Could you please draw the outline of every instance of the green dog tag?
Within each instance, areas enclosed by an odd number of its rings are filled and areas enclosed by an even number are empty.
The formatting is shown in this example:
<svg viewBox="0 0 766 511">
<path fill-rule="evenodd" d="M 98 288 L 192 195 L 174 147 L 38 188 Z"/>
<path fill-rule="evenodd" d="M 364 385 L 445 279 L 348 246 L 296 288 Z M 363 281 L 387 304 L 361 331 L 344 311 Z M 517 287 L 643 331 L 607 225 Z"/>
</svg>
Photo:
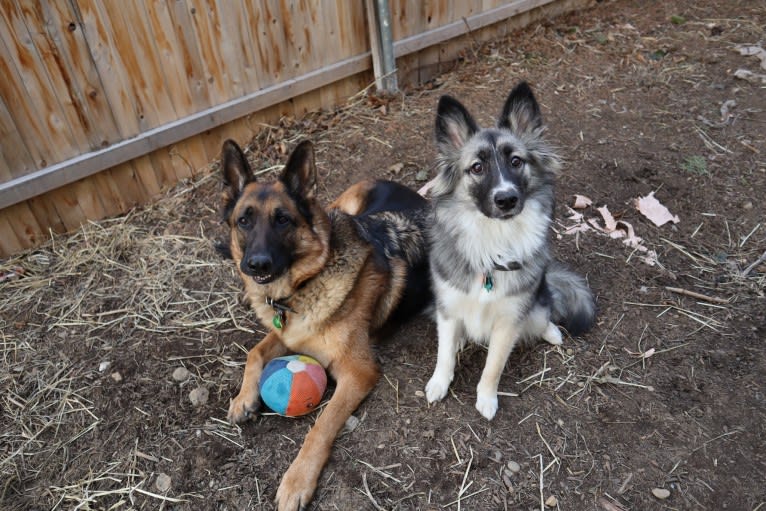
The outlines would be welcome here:
<svg viewBox="0 0 766 511">
<path fill-rule="evenodd" d="M 489 292 L 493 289 L 494 286 L 492 277 L 490 273 L 486 273 L 485 276 L 484 280 L 484 284 L 483 286 L 486 291 Z"/>
</svg>

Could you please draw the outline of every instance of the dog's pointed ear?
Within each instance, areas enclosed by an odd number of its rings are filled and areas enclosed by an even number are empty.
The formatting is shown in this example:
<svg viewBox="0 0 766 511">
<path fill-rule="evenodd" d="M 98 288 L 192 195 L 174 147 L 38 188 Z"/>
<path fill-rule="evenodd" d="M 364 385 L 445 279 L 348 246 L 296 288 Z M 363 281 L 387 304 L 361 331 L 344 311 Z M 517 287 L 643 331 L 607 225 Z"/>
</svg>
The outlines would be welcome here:
<svg viewBox="0 0 766 511">
<path fill-rule="evenodd" d="M 316 169 L 314 157 L 314 150 L 312 142 L 308 140 L 304 140 L 294 149 L 290 155 L 282 173 L 280 179 L 287 188 L 290 193 L 305 198 L 313 198 L 316 187 Z"/>
<path fill-rule="evenodd" d="M 242 150 L 235 141 L 229 139 L 224 142 L 223 146 L 221 159 L 224 184 L 227 188 L 228 198 L 231 200 L 236 199 L 241 193 L 248 181 L 252 179 L 252 173 L 248 162 Z"/>
<path fill-rule="evenodd" d="M 508 129 L 517 134 L 530 133 L 541 128 L 543 124 L 540 108 L 530 87 L 527 82 L 521 82 L 511 91 L 506 101 L 501 114 L 498 120 L 498 127 Z"/>
<path fill-rule="evenodd" d="M 453 150 L 460 149 L 479 129 L 476 122 L 464 106 L 458 100 L 446 95 L 440 98 L 437 109 L 437 113 L 435 127 L 436 138 L 439 149 L 442 153 Z"/>
</svg>

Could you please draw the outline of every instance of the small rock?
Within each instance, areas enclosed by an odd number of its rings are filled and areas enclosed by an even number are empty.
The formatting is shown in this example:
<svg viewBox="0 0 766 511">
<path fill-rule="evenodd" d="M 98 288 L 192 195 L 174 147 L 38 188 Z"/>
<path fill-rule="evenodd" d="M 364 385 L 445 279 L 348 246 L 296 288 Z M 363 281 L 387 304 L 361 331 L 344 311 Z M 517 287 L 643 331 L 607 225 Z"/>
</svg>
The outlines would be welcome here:
<svg viewBox="0 0 766 511">
<path fill-rule="evenodd" d="M 104 372 L 109 369 L 110 365 L 111 367 L 111 362 L 107 361 L 103 361 L 99 364 L 98 371 L 103 373 Z"/>
<path fill-rule="evenodd" d="M 670 491 L 666 489 L 662 488 L 656 488 L 652 489 L 652 494 L 658 499 L 662 500 L 667 499 L 670 495 Z"/>
<path fill-rule="evenodd" d="M 433 439 L 435 436 L 435 431 L 432 429 L 427 429 L 429 430 L 425 430 L 422 434 L 423 438 L 428 439 Z"/>
<path fill-rule="evenodd" d="M 520 466 L 517 462 L 510 460 L 507 464 L 507 468 L 514 474 L 519 472 L 521 467 Z"/>
<path fill-rule="evenodd" d="M 399 174 L 403 168 L 404 167 L 404 163 L 397 163 L 393 165 L 391 165 L 388 170 L 395 174 Z"/>
<path fill-rule="evenodd" d="M 420 390 L 416 390 L 418 391 L 415 391 L 415 396 L 418 397 L 424 397 L 425 395 L 423 391 Z"/>
<path fill-rule="evenodd" d="M 120 383 L 123 379 L 123 378 L 120 372 L 115 371 L 110 375 L 113 380 L 118 383 Z"/>
<path fill-rule="evenodd" d="M 186 380 L 189 376 L 189 371 L 184 367 L 178 367 L 173 371 L 172 376 L 173 380 L 178 382 L 182 382 Z"/>
<path fill-rule="evenodd" d="M 352 415 L 346 420 L 343 433 L 348 433 L 352 432 L 359 426 L 360 422 L 360 420 L 356 417 Z"/>
<path fill-rule="evenodd" d="M 415 176 L 415 180 L 419 182 L 426 181 L 428 180 L 429 176 L 429 174 L 427 170 L 421 170 L 417 172 Z"/>
<path fill-rule="evenodd" d="M 209 396 L 209 390 L 205 387 L 199 387 L 192 390 L 189 394 L 189 398 L 191 402 L 194 406 L 201 406 L 207 403 Z"/>
<path fill-rule="evenodd" d="M 744 203 L 742 207 L 746 210 L 750 210 L 753 209 L 753 203 L 750 201 L 748 201 Z"/>
<path fill-rule="evenodd" d="M 551 508 L 556 507 L 558 503 L 557 498 L 553 495 L 552 495 L 545 500 L 545 506 Z"/>
<path fill-rule="evenodd" d="M 162 493 L 166 493 L 171 487 L 172 482 L 171 477 L 164 473 L 160 473 L 157 477 L 155 483 L 155 487 L 158 491 Z"/>
</svg>

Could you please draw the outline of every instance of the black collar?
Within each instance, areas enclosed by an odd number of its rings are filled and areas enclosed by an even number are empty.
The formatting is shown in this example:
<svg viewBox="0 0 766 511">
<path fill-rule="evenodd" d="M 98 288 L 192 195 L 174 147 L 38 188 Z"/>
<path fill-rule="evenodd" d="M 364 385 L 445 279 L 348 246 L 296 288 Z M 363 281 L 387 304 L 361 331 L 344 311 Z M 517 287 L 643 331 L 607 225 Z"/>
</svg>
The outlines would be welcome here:
<svg viewBox="0 0 766 511">
<path fill-rule="evenodd" d="M 511 261 L 504 264 L 505 265 L 493 261 L 494 269 L 501 271 L 513 271 L 520 270 L 522 267 L 520 262 L 516 261 Z"/>
<path fill-rule="evenodd" d="M 283 302 L 291 297 L 290 296 L 277 300 L 267 296 L 266 299 L 266 304 L 270 306 L 276 312 L 272 319 L 272 323 L 275 328 L 280 329 L 284 328 L 286 325 L 286 313 L 288 312 L 295 313 L 295 311 L 288 305 Z"/>
</svg>

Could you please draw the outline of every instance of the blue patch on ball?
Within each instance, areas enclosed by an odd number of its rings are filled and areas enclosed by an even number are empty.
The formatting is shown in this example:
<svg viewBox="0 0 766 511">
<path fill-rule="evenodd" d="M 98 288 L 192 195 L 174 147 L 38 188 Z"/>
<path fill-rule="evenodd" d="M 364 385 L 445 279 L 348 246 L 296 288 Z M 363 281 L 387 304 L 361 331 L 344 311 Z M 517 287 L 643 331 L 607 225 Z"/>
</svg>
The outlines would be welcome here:
<svg viewBox="0 0 766 511">
<path fill-rule="evenodd" d="M 266 405 L 272 410 L 278 414 L 291 417 L 304 415 L 314 410 L 320 403 L 327 385 L 326 372 L 319 362 L 311 357 L 304 355 L 290 355 L 273 359 L 267 364 L 262 373 L 259 383 L 261 397 Z"/>
</svg>

